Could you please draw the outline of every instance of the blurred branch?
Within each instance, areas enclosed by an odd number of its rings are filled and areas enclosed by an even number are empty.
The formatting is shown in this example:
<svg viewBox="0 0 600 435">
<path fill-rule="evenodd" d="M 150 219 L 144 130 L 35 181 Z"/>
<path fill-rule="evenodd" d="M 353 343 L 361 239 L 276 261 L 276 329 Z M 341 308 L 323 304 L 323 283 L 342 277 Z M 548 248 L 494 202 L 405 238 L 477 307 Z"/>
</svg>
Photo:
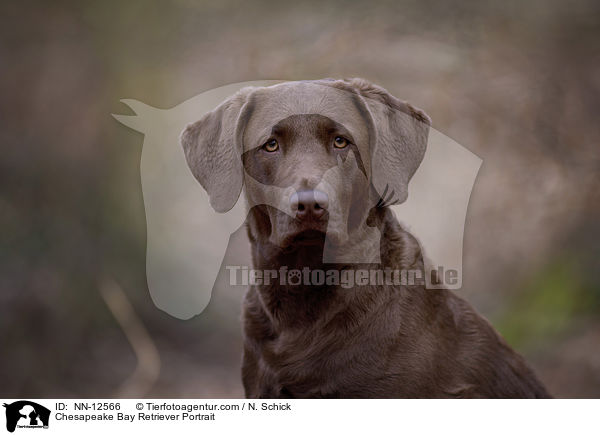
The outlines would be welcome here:
<svg viewBox="0 0 600 435">
<path fill-rule="evenodd" d="M 143 397 L 151 390 L 160 373 L 160 357 L 158 351 L 146 329 L 130 303 L 121 287 L 112 280 L 105 280 L 100 286 L 100 292 L 104 300 L 120 326 L 131 345 L 137 358 L 137 367 L 130 377 L 124 381 L 115 393 L 114 397 L 127 398 Z"/>
</svg>

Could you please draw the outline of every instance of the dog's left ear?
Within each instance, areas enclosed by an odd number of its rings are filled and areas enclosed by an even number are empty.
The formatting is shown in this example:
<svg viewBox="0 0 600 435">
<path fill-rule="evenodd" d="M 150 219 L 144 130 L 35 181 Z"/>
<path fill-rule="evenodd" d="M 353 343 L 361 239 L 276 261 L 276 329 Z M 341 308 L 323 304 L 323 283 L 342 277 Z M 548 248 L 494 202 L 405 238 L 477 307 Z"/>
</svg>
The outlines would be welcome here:
<svg viewBox="0 0 600 435">
<path fill-rule="evenodd" d="M 371 151 L 372 159 L 371 168 L 373 185 L 386 204 L 401 203 L 407 199 L 408 193 L 408 183 L 418 168 L 425 154 L 431 120 L 425 112 L 391 95 L 387 90 L 362 79 L 343 80 L 348 85 L 361 96 L 369 111 L 372 119 L 375 138 L 375 142 Z"/>
<path fill-rule="evenodd" d="M 188 165 L 195 177 L 208 193 L 211 205 L 217 212 L 224 213 L 230 210 L 236 204 L 241 191 L 243 180 L 243 169 L 241 159 L 241 138 L 251 110 L 249 98 L 255 88 L 249 87 L 242 89 L 226 100 L 214 110 L 204 115 L 200 120 L 187 126 L 182 133 L 180 139 Z"/>
</svg>

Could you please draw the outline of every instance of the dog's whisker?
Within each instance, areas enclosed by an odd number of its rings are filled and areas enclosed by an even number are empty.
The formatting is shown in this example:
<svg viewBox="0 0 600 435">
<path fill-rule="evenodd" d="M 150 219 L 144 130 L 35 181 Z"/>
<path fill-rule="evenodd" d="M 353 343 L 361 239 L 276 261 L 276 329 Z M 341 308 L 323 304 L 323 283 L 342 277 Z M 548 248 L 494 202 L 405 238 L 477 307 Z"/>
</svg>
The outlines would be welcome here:
<svg viewBox="0 0 600 435">
<path fill-rule="evenodd" d="M 392 190 L 386 199 L 388 201 L 389 201 L 393 198 L 395 191 L 395 190 Z"/>
<path fill-rule="evenodd" d="M 389 187 L 389 185 L 386 185 L 382 194 L 380 195 L 382 199 L 385 198 L 387 192 Z"/>
</svg>

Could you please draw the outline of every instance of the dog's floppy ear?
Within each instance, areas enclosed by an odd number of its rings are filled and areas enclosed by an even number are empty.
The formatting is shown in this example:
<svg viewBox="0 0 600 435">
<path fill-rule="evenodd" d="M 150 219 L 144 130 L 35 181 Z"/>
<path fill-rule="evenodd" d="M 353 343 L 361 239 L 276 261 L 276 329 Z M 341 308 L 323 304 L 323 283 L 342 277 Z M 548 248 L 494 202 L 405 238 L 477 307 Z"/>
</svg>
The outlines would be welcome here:
<svg viewBox="0 0 600 435">
<path fill-rule="evenodd" d="M 249 87 L 242 89 L 219 105 L 216 109 L 206 114 L 198 121 L 187 126 L 181 134 L 180 141 L 183 147 L 188 165 L 195 177 L 207 192 L 209 196 L 211 205 L 217 212 L 224 213 L 230 210 L 236 204 L 241 191 L 243 180 L 243 168 L 241 158 L 242 146 L 241 142 L 243 133 L 250 111 L 248 99 L 254 88 Z"/>
<path fill-rule="evenodd" d="M 371 168 L 373 184 L 385 205 L 404 202 L 408 195 L 408 184 L 424 157 L 431 121 L 426 113 L 393 96 L 386 90 L 363 79 L 344 80 L 361 96 L 367 107 L 372 119 L 375 138 L 371 151 L 372 159 Z"/>
</svg>

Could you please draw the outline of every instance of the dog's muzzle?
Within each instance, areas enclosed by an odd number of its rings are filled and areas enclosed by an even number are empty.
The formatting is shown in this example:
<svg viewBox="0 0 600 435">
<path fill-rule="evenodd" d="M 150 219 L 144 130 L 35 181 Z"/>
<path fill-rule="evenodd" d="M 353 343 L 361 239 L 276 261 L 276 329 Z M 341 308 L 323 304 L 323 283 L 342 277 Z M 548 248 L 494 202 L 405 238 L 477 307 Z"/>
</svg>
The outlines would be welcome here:
<svg viewBox="0 0 600 435">
<path fill-rule="evenodd" d="M 329 204 L 328 195 L 322 191 L 316 190 L 306 190 L 302 191 L 296 192 L 290 196 L 290 206 L 292 211 L 296 213 L 296 218 L 300 220 L 321 219 L 327 210 Z"/>
</svg>

